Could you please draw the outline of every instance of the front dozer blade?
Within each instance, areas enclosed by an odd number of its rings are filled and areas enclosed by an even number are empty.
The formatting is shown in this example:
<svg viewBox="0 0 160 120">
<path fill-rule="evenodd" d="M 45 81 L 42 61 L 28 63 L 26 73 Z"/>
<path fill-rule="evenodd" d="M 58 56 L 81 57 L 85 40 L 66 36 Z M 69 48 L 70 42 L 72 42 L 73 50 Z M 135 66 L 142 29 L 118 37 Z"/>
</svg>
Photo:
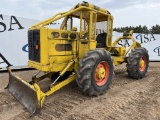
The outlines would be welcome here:
<svg viewBox="0 0 160 120">
<path fill-rule="evenodd" d="M 9 73 L 9 80 L 8 89 L 15 98 L 28 110 L 31 114 L 35 114 L 39 112 L 40 107 L 38 105 L 37 92 L 33 85 L 31 85 L 27 82 L 16 76 L 15 76 L 11 73 Z"/>
</svg>

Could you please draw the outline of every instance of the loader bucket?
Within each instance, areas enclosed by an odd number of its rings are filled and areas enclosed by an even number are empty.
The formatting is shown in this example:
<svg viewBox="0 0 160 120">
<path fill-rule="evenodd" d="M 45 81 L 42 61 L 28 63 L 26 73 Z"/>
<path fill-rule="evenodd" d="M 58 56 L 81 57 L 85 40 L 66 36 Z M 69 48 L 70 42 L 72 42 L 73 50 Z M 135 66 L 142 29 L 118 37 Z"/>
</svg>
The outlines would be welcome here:
<svg viewBox="0 0 160 120">
<path fill-rule="evenodd" d="M 8 89 L 15 98 L 28 110 L 31 114 L 35 114 L 39 112 L 40 108 L 38 104 L 37 92 L 33 85 L 31 85 L 27 82 L 16 76 L 11 73 L 9 73 L 9 80 Z"/>
</svg>

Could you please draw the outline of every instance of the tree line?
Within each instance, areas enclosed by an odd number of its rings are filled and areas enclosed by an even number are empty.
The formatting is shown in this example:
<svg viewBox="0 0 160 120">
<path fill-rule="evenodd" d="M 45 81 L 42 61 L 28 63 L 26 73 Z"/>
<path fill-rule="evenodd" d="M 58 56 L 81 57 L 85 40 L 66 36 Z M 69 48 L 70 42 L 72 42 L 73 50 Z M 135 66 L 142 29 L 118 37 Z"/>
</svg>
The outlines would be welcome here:
<svg viewBox="0 0 160 120">
<path fill-rule="evenodd" d="M 113 31 L 122 32 L 126 30 L 133 30 L 135 34 L 136 33 L 144 33 L 148 34 L 149 33 L 156 34 L 160 34 L 160 25 L 156 24 L 156 25 L 150 27 L 152 28 L 148 28 L 146 25 L 142 26 L 140 25 L 135 27 L 131 26 L 122 27 L 114 28 Z"/>
</svg>

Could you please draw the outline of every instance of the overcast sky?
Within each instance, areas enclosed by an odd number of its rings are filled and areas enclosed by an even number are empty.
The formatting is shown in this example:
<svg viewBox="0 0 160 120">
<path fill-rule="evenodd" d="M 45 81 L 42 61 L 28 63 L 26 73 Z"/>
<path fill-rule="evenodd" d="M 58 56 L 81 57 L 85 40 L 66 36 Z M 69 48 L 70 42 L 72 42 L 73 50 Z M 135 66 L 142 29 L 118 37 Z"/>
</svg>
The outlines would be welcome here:
<svg viewBox="0 0 160 120">
<path fill-rule="evenodd" d="M 160 0 L 88 0 L 88 2 L 92 2 L 91 3 L 109 10 L 114 17 L 114 27 L 129 26 L 146 25 L 150 28 L 151 26 L 156 24 L 160 24 Z M 78 3 L 83 1 L 81 0 L 1 0 L 0 5 L 0 14 L 11 15 L 13 15 L 19 17 L 34 19 L 39 20 L 43 20 L 49 18 L 55 14 L 55 13 L 69 10 L 71 8 L 77 4 Z"/>
</svg>

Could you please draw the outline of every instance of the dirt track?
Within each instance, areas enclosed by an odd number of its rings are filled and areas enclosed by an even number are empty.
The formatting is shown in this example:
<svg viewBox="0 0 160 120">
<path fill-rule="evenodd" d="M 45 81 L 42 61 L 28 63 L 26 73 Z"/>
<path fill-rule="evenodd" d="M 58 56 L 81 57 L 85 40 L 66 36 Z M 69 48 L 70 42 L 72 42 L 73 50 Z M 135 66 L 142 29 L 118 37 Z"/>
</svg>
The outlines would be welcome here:
<svg viewBox="0 0 160 120">
<path fill-rule="evenodd" d="M 47 98 L 43 107 L 40 114 L 31 118 L 29 117 L 30 113 L 26 111 L 26 109 L 19 103 L 15 99 L 7 90 L 4 90 L 8 82 L 8 73 L 0 73 L 0 120 L 19 120 L 26 119 L 43 120 L 58 119 L 65 120 L 63 119 L 70 120 L 102 120 L 160 120 L 160 62 L 155 63 L 151 62 L 146 77 L 140 80 L 133 80 L 128 77 L 126 71 L 125 64 L 115 68 L 115 76 L 112 81 L 110 88 L 107 93 L 101 96 L 97 97 L 88 97 L 82 94 L 79 90 L 77 85 L 75 81 L 58 91 L 54 94 Z M 35 70 L 28 71 L 14 72 L 15 73 L 23 78 L 28 80 L 32 78 L 30 77 L 38 71 Z M 42 89 L 50 80 L 46 80 L 45 84 L 41 83 Z"/>
</svg>

